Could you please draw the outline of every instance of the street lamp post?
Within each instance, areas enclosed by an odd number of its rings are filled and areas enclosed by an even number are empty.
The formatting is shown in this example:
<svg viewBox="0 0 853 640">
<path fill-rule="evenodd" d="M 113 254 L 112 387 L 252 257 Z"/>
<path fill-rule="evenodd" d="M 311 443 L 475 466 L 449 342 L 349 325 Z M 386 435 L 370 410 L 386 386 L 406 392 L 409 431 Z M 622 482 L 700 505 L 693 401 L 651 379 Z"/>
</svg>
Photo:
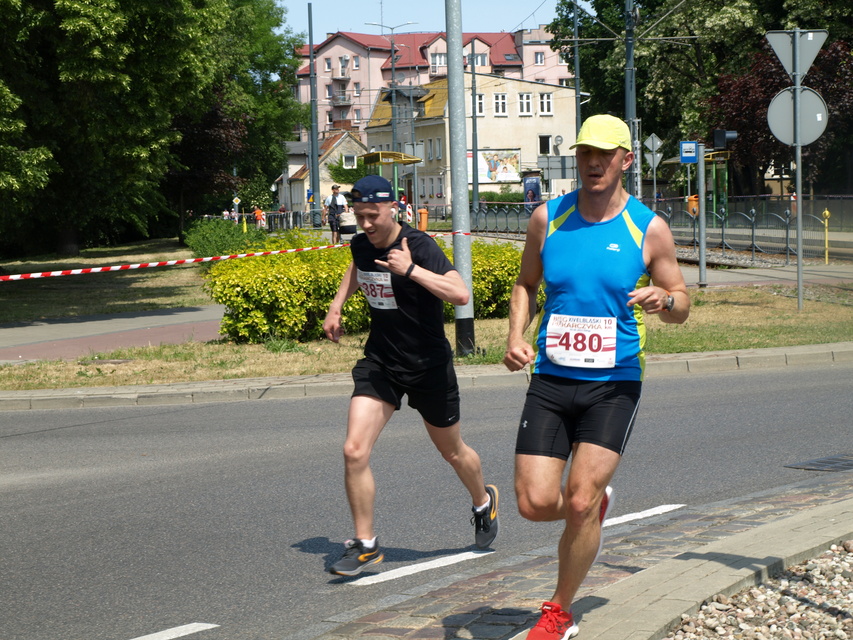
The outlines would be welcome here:
<svg viewBox="0 0 853 640">
<path fill-rule="evenodd" d="M 397 129 L 396 122 L 397 118 L 396 101 L 396 51 L 394 37 L 394 31 L 404 26 L 415 24 L 417 23 L 411 21 L 391 27 L 380 23 L 372 22 L 364 23 L 368 25 L 376 26 L 390 30 L 391 54 L 391 68 L 392 76 L 390 85 L 391 91 L 391 102 L 392 150 L 397 152 Z M 394 196 L 396 200 L 398 190 L 398 180 L 397 167 L 396 162 L 393 166 L 393 178 Z"/>
</svg>

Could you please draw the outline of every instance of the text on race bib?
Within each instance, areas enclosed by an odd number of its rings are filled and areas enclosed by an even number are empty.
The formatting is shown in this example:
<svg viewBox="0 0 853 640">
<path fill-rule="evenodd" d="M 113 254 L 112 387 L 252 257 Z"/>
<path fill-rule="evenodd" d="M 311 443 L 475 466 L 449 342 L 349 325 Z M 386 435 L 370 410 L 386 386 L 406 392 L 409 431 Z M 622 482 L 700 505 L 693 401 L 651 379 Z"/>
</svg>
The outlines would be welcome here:
<svg viewBox="0 0 853 640">
<path fill-rule="evenodd" d="M 616 360 L 616 333 L 617 323 L 616 318 L 603 317 L 575 316 L 554 314 L 549 317 L 546 335 L 546 355 L 551 362 L 560 366 L 595 368 L 614 368 Z"/>
<path fill-rule="evenodd" d="M 394 309 L 398 308 L 397 302 L 391 284 L 391 272 L 369 272 L 358 270 L 357 277 L 360 287 L 367 299 L 369 305 L 374 308 L 379 309 Z"/>
</svg>

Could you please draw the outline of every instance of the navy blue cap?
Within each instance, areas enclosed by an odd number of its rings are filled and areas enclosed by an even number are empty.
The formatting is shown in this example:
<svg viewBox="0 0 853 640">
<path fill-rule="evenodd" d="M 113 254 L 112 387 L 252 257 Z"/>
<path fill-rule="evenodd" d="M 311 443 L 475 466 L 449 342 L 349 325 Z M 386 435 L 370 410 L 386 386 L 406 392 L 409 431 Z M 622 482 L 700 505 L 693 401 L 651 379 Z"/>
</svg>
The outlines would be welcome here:
<svg viewBox="0 0 853 640">
<path fill-rule="evenodd" d="M 383 177 L 376 175 L 369 175 L 357 181 L 351 190 L 352 199 L 354 203 L 363 202 L 387 202 L 395 200 L 391 183 Z"/>
</svg>

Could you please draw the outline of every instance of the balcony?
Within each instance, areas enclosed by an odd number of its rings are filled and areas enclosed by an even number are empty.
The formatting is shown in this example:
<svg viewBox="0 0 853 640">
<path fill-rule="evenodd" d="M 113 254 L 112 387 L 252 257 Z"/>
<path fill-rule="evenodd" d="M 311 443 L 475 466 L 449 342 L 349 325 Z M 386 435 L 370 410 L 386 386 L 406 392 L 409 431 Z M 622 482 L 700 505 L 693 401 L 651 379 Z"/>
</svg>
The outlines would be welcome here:
<svg viewBox="0 0 853 640">
<path fill-rule="evenodd" d="M 331 76 L 333 80 L 349 81 L 351 76 L 350 70 L 347 66 L 346 68 L 339 68 L 331 72 Z"/>
<path fill-rule="evenodd" d="M 328 98 L 330 102 L 333 106 L 350 106 L 352 103 L 352 99 L 349 92 L 337 92 Z"/>
</svg>

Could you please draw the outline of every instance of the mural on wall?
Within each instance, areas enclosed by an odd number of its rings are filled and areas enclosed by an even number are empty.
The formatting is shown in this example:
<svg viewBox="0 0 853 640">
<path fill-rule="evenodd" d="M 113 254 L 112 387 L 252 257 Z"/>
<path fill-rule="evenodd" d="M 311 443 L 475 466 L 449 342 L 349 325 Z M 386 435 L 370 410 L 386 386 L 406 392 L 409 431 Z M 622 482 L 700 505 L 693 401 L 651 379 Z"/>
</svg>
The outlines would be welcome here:
<svg viewBox="0 0 853 640">
<path fill-rule="evenodd" d="M 520 182 L 521 178 L 519 173 L 520 161 L 520 149 L 478 150 L 478 181 L 481 186 L 489 183 Z M 469 183 L 472 183 L 473 169 L 473 152 L 468 150 L 467 155 Z"/>
</svg>

